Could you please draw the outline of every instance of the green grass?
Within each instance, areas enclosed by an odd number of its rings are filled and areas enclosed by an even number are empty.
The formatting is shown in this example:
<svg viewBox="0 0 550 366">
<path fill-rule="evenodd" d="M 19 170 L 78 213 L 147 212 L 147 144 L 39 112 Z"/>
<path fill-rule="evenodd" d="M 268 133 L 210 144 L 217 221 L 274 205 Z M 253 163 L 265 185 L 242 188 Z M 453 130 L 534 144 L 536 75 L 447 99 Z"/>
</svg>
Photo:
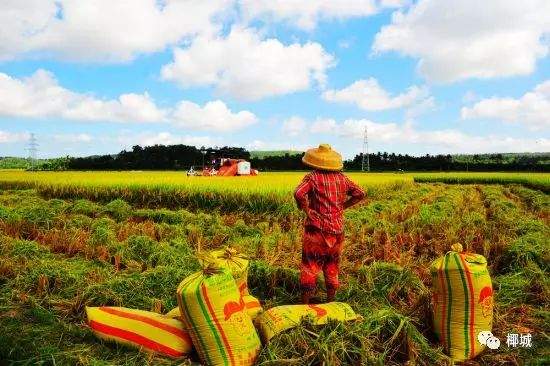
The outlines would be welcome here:
<svg viewBox="0 0 550 366">
<path fill-rule="evenodd" d="M 197 210 L 198 205 L 179 207 L 154 201 L 126 200 L 133 195 L 114 197 L 100 193 L 110 186 L 76 181 L 72 195 L 60 196 L 45 194 L 40 184 L 34 190 L 0 190 L 0 365 L 50 365 L 176 365 L 180 362 L 147 355 L 133 349 L 100 342 L 85 325 L 84 306 L 115 305 L 148 310 L 160 305 L 164 312 L 176 306 L 175 289 L 181 280 L 198 269 L 197 253 L 227 245 L 237 247 L 252 259 L 249 277 L 250 291 L 263 301 L 265 307 L 296 303 L 300 298 L 298 268 L 301 250 L 302 217 L 286 196 L 292 215 L 281 215 L 280 207 L 275 211 L 246 212 L 242 209 L 222 211 L 224 203 L 220 201 L 215 211 Z M 364 319 L 357 322 L 316 327 L 308 323 L 274 338 L 262 351 L 259 364 L 332 365 L 438 365 L 447 362 L 430 329 L 430 263 L 457 242 L 487 257 L 496 290 L 494 332 L 502 341 L 508 332 L 528 329 L 535 337 L 536 346 L 530 352 L 506 349 L 485 353 L 477 360 L 484 365 L 536 363 L 548 356 L 544 334 L 550 334 L 547 310 L 550 306 L 549 257 L 550 219 L 547 193 L 520 186 L 391 183 L 366 185 L 370 193 L 369 201 L 346 212 L 346 243 L 341 265 L 341 287 L 336 300 L 348 302 Z M 138 191 L 153 196 L 146 183 Z M 324 283 L 320 278 L 318 298 L 322 299 Z M 234 205 L 242 204 L 231 197 L 225 198 Z"/>
</svg>

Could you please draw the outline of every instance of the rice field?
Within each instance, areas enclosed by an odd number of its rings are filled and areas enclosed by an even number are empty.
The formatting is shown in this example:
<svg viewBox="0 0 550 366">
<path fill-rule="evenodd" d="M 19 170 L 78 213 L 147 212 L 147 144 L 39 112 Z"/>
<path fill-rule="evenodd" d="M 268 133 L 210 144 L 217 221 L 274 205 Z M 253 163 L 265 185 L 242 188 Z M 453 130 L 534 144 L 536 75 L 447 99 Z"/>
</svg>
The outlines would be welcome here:
<svg viewBox="0 0 550 366">
<path fill-rule="evenodd" d="M 302 215 L 294 206 L 290 194 L 304 173 L 266 173 L 254 178 L 189 178 L 180 172 L 40 172 L 0 171 L 0 365 L 182 365 L 197 363 L 197 355 L 177 361 L 98 341 L 85 324 L 84 306 L 115 305 L 164 313 L 176 306 L 175 290 L 179 282 L 200 267 L 195 256 L 203 251 L 229 245 L 247 254 L 252 260 L 249 276 L 249 289 L 266 307 L 299 302 L 298 272 L 301 249 Z M 526 176 L 511 174 L 474 174 L 476 179 L 493 179 L 490 184 L 469 184 L 419 183 L 418 179 L 438 179 L 445 174 L 349 174 L 370 193 L 366 202 L 346 212 L 346 239 L 341 268 L 342 287 L 336 300 L 348 302 L 364 319 L 360 322 L 316 327 L 305 322 L 300 327 L 280 335 L 262 349 L 258 365 L 449 365 L 430 327 L 430 263 L 456 243 L 487 257 L 495 291 L 494 333 L 504 343 L 499 350 L 487 351 L 466 365 L 545 365 L 550 359 L 550 198 L 546 192 L 517 183 Z M 532 333 L 532 348 L 508 347 L 505 343 L 507 333 Z M 528 178 L 546 180 L 545 174 Z"/>
<path fill-rule="evenodd" d="M 515 173 L 505 172 L 447 172 L 445 173 L 414 173 L 414 180 L 417 182 L 439 182 L 451 184 L 471 184 L 475 183 L 486 184 L 520 184 L 527 187 L 540 190 L 549 193 L 550 191 L 550 173 L 537 173 L 519 172 Z"/>
</svg>

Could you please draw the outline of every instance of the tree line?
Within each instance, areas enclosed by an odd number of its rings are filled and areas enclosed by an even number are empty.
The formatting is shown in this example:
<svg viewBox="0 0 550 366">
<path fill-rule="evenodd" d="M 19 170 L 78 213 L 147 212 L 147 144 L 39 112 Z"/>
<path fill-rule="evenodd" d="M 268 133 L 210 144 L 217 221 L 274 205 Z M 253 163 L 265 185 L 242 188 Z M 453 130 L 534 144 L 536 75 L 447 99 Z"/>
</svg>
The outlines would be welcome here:
<svg viewBox="0 0 550 366">
<path fill-rule="evenodd" d="M 218 147 L 200 148 L 184 145 L 158 145 L 143 147 L 136 145 L 129 151 L 124 150 L 117 154 L 111 155 L 101 155 L 85 157 L 69 157 L 39 161 L 32 166 L 37 170 L 186 170 L 193 166 L 197 169 L 202 169 L 203 163 L 208 166 L 216 158 L 233 158 L 249 160 L 253 168 L 263 171 L 270 171 L 307 170 L 301 161 L 303 153 L 287 152 L 272 156 L 265 155 L 252 157 L 249 151 L 241 147 Z M 369 154 L 370 171 L 522 171 L 545 172 L 550 171 L 550 153 L 451 155 L 431 155 L 415 156 L 383 152 Z M 363 155 L 358 153 L 353 159 L 344 162 L 345 170 L 361 170 Z"/>
<path fill-rule="evenodd" d="M 391 154 L 379 152 L 375 154 L 369 154 L 369 160 L 371 171 L 486 171 L 521 171 L 544 172 L 550 171 L 550 153 L 532 154 L 485 154 L 463 155 L 432 155 L 414 156 L 391 153 Z M 344 163 L 346 169 L 353 170 L 361 170 L 363 154 L 358 154 L 351 160 Z"/>
</svg>

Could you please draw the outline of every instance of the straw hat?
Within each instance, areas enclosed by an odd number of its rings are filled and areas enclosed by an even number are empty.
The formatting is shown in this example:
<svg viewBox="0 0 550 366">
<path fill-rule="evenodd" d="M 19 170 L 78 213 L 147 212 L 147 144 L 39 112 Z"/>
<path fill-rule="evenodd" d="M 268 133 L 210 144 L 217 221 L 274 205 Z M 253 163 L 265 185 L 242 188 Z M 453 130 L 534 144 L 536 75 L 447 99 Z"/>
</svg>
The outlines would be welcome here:
<svg viewBox="0 0 550 366">
<path fill-rule="evenodd" d="M 334 171 L 338 171 L 343 168 L 343 164 L 341 155 L 337 152 L 333 150 L 329 144 L 320 144 L 318 148 L 314 148 L 307 150 L 302 159 L 303 163 L 309 166 L 317 169 Z"/>
</svg>

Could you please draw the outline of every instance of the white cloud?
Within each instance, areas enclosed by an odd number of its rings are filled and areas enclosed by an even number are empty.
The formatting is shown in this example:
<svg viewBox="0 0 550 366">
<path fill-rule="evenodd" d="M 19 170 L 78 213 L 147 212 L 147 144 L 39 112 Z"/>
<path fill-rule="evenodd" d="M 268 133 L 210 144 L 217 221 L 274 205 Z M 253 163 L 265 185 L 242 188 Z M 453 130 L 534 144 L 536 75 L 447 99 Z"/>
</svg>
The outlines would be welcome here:
<svg viewBox="0 0 550 366">
<path fill-rule="evenodd" d="M 282 130 L 284 134 L 288 135 L 290 137 L 295 137 L 299 135 L 305 130 L 306 126 L 306 122 L 305 120 L 301 118 L 296 116 L 292 116 L 284 121 L 282 126 Z"/>
<path fill-rule="evenodd" d="M 312 133 L 327 133 L 327 134 L 335 131 L 337 126 L 337 122 L 333 119 L 325 119 L 319 118 L 314 122 L 312 123 L 310 129 Z"/>
<path fill-rule="evenodd" d="M 175 48 L 173 62 L 164 66 L 161 73 L 163 79 L 173 81 L 185 88 L 195 86 L 215 86 L 217 91 L 244 100 L 256 100 L 264 97 L 291 93 L 308 89 L 313 84 L 324 85 L 326 78 L 325 71 L 334 64 L 333 57 L 325 51 L 319 43 L 311 42 L 302 45 L 297 43 L 285 45 L 276 39 L 262 39 L 254 30 L 234 27 L 226 37 L 197 37 L 188 48 Z"/>
<path fill-rule="evenodd" d="M 415 150 L 432 153 L 477 153 L 500 152 L 542 152 L 550 150 L 550 139 L 544 138 L 535 139 L 531 138 L 517 138 L 492 134 L 485 136 L 471 135 L 455 129 L 445 129 L 428 131 L 418 129 L 411 121 L 403 124 L 389 123 L 378 123 L 364 119 L 348 119 L 339 123 L 333 120 L 319 120 L 311 125 L 311 133 L 321 133 L 333 136 L 338 136 L 343 139 L 350 139 L 359 140 L 363 138 L 365 126 L 367 126 L 370 144 L 375 146 L 380 150 L 405 152 Z"/>
<path fill-rule="evenodd" d="M 80 133 L 78 134 L 56 134 L 52 136 L 53 140 L 53 141 L 63 143 L 88 143 L 93 141 L 94 137 L 88 134 L 84 133 Z"/>
<path fill-rule="evenodd" d="M 0 143 L 14 143 L 28 141 L 28 140 L 30 136 L 28 133 L 15 133 L 7 131 L 0 130 Z"/>
<path fill-rule="evenodd" d="M 496 119 L 506 122 L 515 123 L 522 123 L 532 129 L 546 128 L 550 127 L 550 79 L 536 86 L 532 91 L 530 91 L 517 99 L 511 98 L 504 98 L 494 97 L 486 99 L 482 99 L 471 107 L 463 107 L 461 110 L 461 115 L 463 119 L 483 118 Z"/>
<path fill-rule="evenodd" d="M 11 59 L 22 56 L 52 56 L 66 60 L 112 62 L 122 62 L 134 59 L 137 55 L 161 51 L 170 45 L 176 44 L 197 34 L 216 32 L 219 27 L 213 23 L 214 18 L 227 10 L 233 0 L 144 0 L 122 1 L 98 0 L 3 0 L 0 15 L 0 59 Z"/>
<path fill-rule="evenodd" d="M 147 146 L 158 145 L 156 144 L 166 145 L 181 144 L 199 147 L 204 146 L 211 146 L 214 144 L 214 140 L 209 136 L 202 136 L 180 135 L 174 134 L 170 132 L 143 132 L 139 133 L 126 133 L 118 135 L 114 140 L 123 148 L 129 148 L 134 145 Z M 108 136 L 106 139 L 111 140 Z"/>
<path fill-rule="evenodd" d="M 406 110 L 406 120 L 410 120 L 415 119 L 420 116 L 428 112 L 436 110 L 437 107 L 435 99 L 433 96 L 430 96 L 412 105 Z"/>
<path fill-rule="evenodd" d="M 380 86 L 378 82 L 375 78 L 370 78 L 366 80 L 362 79 L 355 82 L 341 90 L 328 90 L 323 93 L 323 99 L 331 102 L 348 103 L 352 103 L 365 110 L 376 111 L 400 108 L 409 106 L 428 96 L 428 92 L 425 88 L 414 86 L 409 87 L 406 92 L 393 96 Z"/>
<path fill-rule="evenodd" d="M 246 147 L 249 150 L 255 151 L 256 150 L 261 150 L 266 149 L 266 148 L 268 145 L 268 143 L 262 140 L 253 140 L 252 142 L 247 144 Z"/>
<path fill-rule="evenodd" d="M 29 77 L 21 79 L 14 78 L 0 72 L 0 116 L 35 118 L 60 118 L 73 121 L 96 121 L 130 123 L 134 122 L 145 123 L 168 123 L 178 127 L 183 127 L 191 129 L 224 132 L 240 129 L 256 122 L 257 118 L 254 114 L 248 111 L 233 112 L 220 100 L 208 102 L 203 106 L 185 100 L 172 107 L 160 108 L 148 94 L 124 94 L 115 99 L 105 100 L 86 94 L 77 93 L 62 87 L 51 73 L 43 70 L 39 70 Z"/>
<path fill-rule="evenodd" d="M 381 0 L 380 3 L 381 6 L 389 8 L 398 8 L 403 7 L 410 4 L 412 0 Z"/>
<path fill-rule="evenodd" d="M 287 150 L 299 152 L 302 152 L 311 147 L 309 145 L 302 143 L 296 143 L 295 141 L 291 140 L 285 142 L 275 141 L 254 140 L 244 146 L 250 151 L 281 150 Z"/>
<path fill-rule="evenodd" d="M 314 29 L 317 23 L 322 20 L 341 20 L 368 16 L 378 13 L 379 7 L 376 0 L 318 0 L 314 1 L 292 0 L 241 0 L 240 5 L 245 19 L 259 18 L 276 21 L 286 21 L 298 27 L 306 30 L 310 30 Z M 394 6 L 403 1 L 397 0 L 383 0 L 382 5 L 387 5 Z"/>
<path fill-rule="evenodd" d="M 21 79 L 13 78 L 6 74 L 0 73 L 0 115 L 35 118 L 58 117 L 71 120 L 82 120 L 89 121 L 98 120 L 118 122 L 157 122 L 165 119 L 165 111 L 159 109 L 147 94 L 124 94 L 115 100 L 101 100 L 90 95 L 76 93 L 60 86 L 52 74 L 43 70 L 39 70 L 29 77 Z"/>
<path fill-rule="evenodd" d="M 189 101 L 182 101 L 176 107 L 172 115 L 172 119 L 177 126 L 195 129 L 215 131 L 228 132 L 241 129 L 257 122 L 256 116 L 252 113 L 248 111 L 242 111 L 234 113 L 220 100 L 208 102 L 202 107 Z"/>
<path fill-rule="evenodd" d="M 550 2 L 546 0 L 487 0 L 483 1 L 471 0 L 420 0 L 407 11 L 397 11 L 393 15 L 391 24 L 382 28 L 375 38 L 373 49 L 377 53 L 389 51 L 396 51 L 408 56 L 419 58 L 418 70 L 427 79 L 442 82 L 449 82 L 470 78 L 489 78 L 530 74 L 535 68 L 537 60 L 548 55 L 549 45 L 543 41 L 543 35 L 550 31 Z"/>
</svg>

